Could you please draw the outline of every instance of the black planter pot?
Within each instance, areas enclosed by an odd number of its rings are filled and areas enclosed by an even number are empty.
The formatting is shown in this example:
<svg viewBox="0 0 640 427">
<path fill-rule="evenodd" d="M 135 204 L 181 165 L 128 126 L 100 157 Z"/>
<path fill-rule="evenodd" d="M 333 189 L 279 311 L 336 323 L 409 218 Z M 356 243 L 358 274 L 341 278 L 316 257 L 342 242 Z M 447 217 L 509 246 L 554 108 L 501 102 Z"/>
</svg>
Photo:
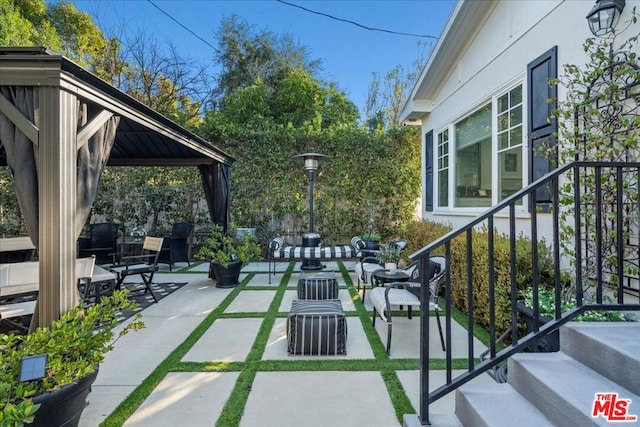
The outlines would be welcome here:
<svg viewBox="0 0 640 427">
<path fill-rule="evenodd" d="M 374 240 L 365 240 L 366 248 L 366 249 L 371 250 L 379 250 L 380 243 L 378 240 L 372 241 Z"/>
<path fill-rule="evenodd" d="M 36 396 L 32 399 L 33 403 L 37 403 L 41 404 L 35 415 L 34 422 L 28 426 L 35 427 L 77 427 L 82 412 L 88 404 L 86 399 L 91 390 L 91 386 L 97 377 L 98 371 L 95 372 L 83 378 L 78 381 L 64 386 L 58 390 Z"/>
<path fill-rule="evenodd" d="M 239 282 L 239 277 L 242 265 L 242 262 L 238 261 L 231 261 L 226 268 L 221 264 L 212 262 L 210 263 L 209 278 L 216 280 L 216 287 L 221 288 L 231 288 L 237 286 Z"/>
<path fill-rule="evenodd" d="M 555 331 L 555 332 L 537 339 L 533 341 L 529 348 L 531 352 L 556 352 L 560 350 L 559 339 L 559 331 Z M 533 309 L 520 302 L 517 302 L 516 307 L 519 312 L 523 315 L 523 318 L 527 327 L 527 333 L 534 332 L 535 328 Z M 554 319 L 550 317 L 539 315 L 537 322 L 539 327 Z"/>
</svg>

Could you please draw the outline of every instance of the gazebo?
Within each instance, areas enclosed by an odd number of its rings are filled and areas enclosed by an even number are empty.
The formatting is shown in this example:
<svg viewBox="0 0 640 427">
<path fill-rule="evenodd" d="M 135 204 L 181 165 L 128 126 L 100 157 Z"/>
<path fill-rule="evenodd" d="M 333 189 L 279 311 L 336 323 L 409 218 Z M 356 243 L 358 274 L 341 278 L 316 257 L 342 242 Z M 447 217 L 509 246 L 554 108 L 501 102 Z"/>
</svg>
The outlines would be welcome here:
<svg viewBox="0 0 640 427">
<path fill-rule="evenodd" d="M 75 277 L 76 242 L 90 211 L 104 166 L 195 166 L 199 168 L 212 221 L 227 228 L 229 209 L 230 168 L 234 160 L 231 156 L 131 97 L 61 55 L 52 54 L 42 47 L 0 47 L 0 165 L 9 166 L 13 174 L 16 194 L 24 216 L 30 238 L 38 249 L 40 270 L 39 275 L 38 317 L 40 326 L 47 326 L 78 302 Z"/>
</svg>

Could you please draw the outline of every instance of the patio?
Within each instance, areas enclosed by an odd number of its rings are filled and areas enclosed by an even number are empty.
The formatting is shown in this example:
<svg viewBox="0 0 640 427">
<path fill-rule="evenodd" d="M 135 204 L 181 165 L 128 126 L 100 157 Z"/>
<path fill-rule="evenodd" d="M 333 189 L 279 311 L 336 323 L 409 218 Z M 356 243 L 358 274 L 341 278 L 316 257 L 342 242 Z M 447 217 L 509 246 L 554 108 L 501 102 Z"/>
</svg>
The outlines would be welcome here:
<svg viewBox="0 0 640 427">
<path fill-rule="evenodd" d="M 147 328 L 120 338 L 102 364 L 79 426 L 97 426 L 109 416 L 109 425 L 143 426 L 176 425 L 188 419 L 191 426 L 219 425 L 260 426 L 304 425 L 309 426 L 399 425 L 403 413 L 396 414 L 396 406 L 408 413 L 419 406 L 419 319 L 394 318 L 394 332 L 391 356 L 387 357 L 384 348 L 387 326 L 378 320 L 375 329 L 371 326 L 371 306 L 355 297 L 353 262 L 342 263 L 327 262 L 327 270 L 336 272 L 340 286 L 339 296 L 347 316 L 348 334 L 346 356 L 288 356 L 286 348 L 286 315 L 296 294 L 300 263 L 278 263 L 276 275 L 268 285 L 267 263 L 252 263 L 244 267 L 240 286 L 232 289 L 217 289 L 207 277 L 208 263 L 158 272 L 154 282 L 182 281 L 188 284 L 142 312 Z M 466 332 L 459 324 L 453 324 L 453 360 L 467 356 Z M 438 339 L 433 339 L 431 351 L 442 356 L 442 365 L 431 371 L 431 384 L 434 388 L 444 382 L 444 355 Z M 453 393 L 433 404 L 431 413 L 453 413 Z M 473 347 L 477 355 L 486 348 L 477 340 Z M 406 393 L 390 394 L 389 389 L 397 390 L 398 381 Z M 474 382 L 494 382 L 486 374 Z M 433 337 L 438 337 L 435 321 L 431 323 Z M 132 393 L 128 404 L 118 407 Z"/>
</svg>

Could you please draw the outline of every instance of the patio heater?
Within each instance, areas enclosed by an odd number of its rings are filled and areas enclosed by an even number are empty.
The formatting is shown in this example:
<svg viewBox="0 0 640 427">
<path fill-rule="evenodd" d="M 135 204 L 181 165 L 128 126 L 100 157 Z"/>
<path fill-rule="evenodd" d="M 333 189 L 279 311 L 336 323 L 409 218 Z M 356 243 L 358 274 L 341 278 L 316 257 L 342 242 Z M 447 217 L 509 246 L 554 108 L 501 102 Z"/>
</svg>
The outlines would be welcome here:
<svg viewBox="0 0 640 427">
<path fill-rule="evenodd" d="M 308 196 L 309 200 L 309 228 L 308 232 L 303 234 L 302 239 L 302 247 L 321 247 L 321 239 L 319 234 L 314 232 L 314 220 L 313 187 L 316 172 L 318 168 L 320 161 L 324 160 L 328 156 L 316 153 L 305 153 L 291 157 L 296 160 L 300 160 L 304 162 L 304 166 L 309 184 Z M 319 270 L 323 268 L 320 260 L 310 259 L 302 259 L 301 270 Z"/>
</svg>

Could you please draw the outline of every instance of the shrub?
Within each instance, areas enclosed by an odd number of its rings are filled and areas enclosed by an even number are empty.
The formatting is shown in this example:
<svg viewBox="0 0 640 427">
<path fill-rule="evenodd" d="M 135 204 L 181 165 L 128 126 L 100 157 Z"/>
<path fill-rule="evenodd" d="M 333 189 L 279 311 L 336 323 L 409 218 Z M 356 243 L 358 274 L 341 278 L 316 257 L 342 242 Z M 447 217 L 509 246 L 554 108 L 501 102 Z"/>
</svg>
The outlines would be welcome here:
<svg viewBox="0 0 640 427">
<path fill-rule="evenodd" d="M 423 220 L 421 221 L 412 221 L 405 226 L 403 232 L 403 236 L 406 236 L 407 245 L 403 253 L 407 256 L 412 254 L 453 230 L 451 226 L 443 223 L 427 220 Z M 443 251 L 438 251 L 437 254 L 443 254 Z"/>
<path fill-rule="evenodd" d="M 473 318 L 477 325 L 487 328 L 490 324 L 489 307 L 489 263 L 488 230 L 473 230 L 471 235 L 472 257 Z M 500 333 L 511 327 L 511 301 L 510 244 L 508 235 L 494 233 L 495 314 L 496 329 Z M 464 313 L 468 313 L 467 292 L 467 248 L 466 235 L 461 235 L 452 240 L 449 267 L 451 271 L 451 296 L 453 306 Z M 453 230 L 450 225 L 433 221 L 426 220 L 410 222 L 403 231 L 407 241 L 406 254 L 412 254 Z M 533 284 L 532 269 L 532 240 L 522 234 L 516 238 L 516 279 L 518 295 Z M 553 262 L 550 248 L 543 239 L 537 244 L 538 255 L 537 259 L 541 286 L 553 286 Z M 433 255 L 444 255 L 444 246 L 436 249 Z"/>
<path fill-rule="evenodd" d="M 472 264 L 473 314 L 474 322 L 479 325 L 488 328 L 490 323 L 489 300 L 489 263 L 488 230 L 478 231 L 474 230 L 471 237 L 472 253 Z M 511 325 L 511 278 L 510 261 L 511 263 L 509 237 L 505 235 L 500 235 L 496 233 L 494 237 L 495 311 L 496 330 L 500 333 L 508 329 Z M 465 313 L 468 313 L 467 292 L 467 247 L 465 235 L 452 240 L 450 265 L 452 286 L 451 293 L 453 305 Z M 516 238 L 516 280 L 518 292 L 530 287 L 533 281 L 532 274 L 532 260 L 531 239 L 521 234 Z M 551 250 L 543 240 L 537 244 L 538 254 L 538 263 L 541 286 L 551 286 L 553 279 L 553 272 Z"/>
<path fill-rule="evenodd" d="M 633 317 L 627 313 L 617 311 L 595 310 L 589 310 L 574 319 L 575 321 L 594 322 L 609 321 L 613 322 L 628 321 L 632 321 Z M 542 316 L 555 317 L 555 295 L 552 289 L 544 288 L 539 288 L 538 300 L 539 314 Z M 574 296 L 567 301 L 563 300 L 561 307 L 561 312 L 566 312 L 576 307 L 576 301 Z M 533 292 L 532 288 L 527 288 L 524 293 L 524 302 L 527 307 L 533 307 Z M 611 298 L 606 295 L 602 297 L 606 301 L 611 302 Z"/>
</svg>

